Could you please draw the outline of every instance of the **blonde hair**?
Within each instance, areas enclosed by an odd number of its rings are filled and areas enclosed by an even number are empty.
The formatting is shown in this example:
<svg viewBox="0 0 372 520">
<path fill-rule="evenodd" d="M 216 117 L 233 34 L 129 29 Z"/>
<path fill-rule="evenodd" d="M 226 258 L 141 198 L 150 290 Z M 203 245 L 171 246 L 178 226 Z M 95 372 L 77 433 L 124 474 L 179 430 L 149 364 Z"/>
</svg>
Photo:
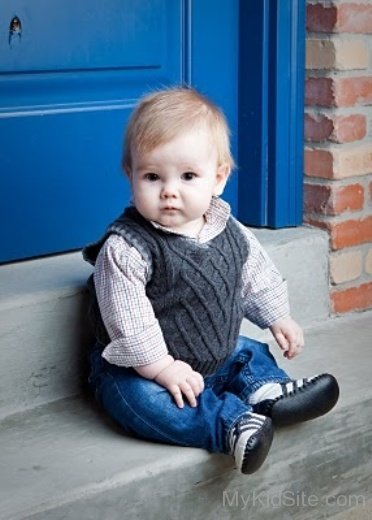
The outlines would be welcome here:
<svg viewBox="0 0 372 520">
<path fill-rule="evenodd" d="M 127 127 L 124 142 L 122 165 L 125 171 L 130 174 L 132 166 L 132 154 L 134 149 L 138 153 L 147 153 L 159 146 L 167 143 L 184 131 L 199 127 L 204 125 L 210 133 L 212 142 L 216 147 L 218 158 L 218 165 L 227 164 L 231 170 L 234 166 L 234 161 L 230 149 L 230 131 L 223 112 L 213 103 L 194 89 L 178 87 L 152 93 L 142 98 L 132 114 Z"/>
</svg>

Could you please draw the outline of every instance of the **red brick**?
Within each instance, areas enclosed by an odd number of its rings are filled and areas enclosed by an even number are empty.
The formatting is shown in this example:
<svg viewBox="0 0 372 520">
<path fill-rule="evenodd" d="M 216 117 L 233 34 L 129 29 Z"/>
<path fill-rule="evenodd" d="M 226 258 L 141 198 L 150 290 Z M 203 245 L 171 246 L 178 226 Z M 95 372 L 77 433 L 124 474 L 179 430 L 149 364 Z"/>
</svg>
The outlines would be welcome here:
<svg viewBox="0 0 372 520">
<path fill-rule="evenodd" d="M 359 114 L 354 114 L 347 116 L 337 116 L 331 117 L 321 114 L 313 114 L 305 113 L 305 139 L 310 142 L 322 142 L 328 140 L 338 143 L 345 143 L 363 139 L 366 135 L 367 127 L 366 116 Z"/>
<path fill-rule="evenodd" d="M 309 147 L 305 149 L 304 158 L 304 171 L 307 176 L 328 179 L 344 179 L 352 177 L 369 175 L 372 171 L 372 148 L 369 143 L 358 146 L 338 147 L 333 146 L 326 148 Z"/>
<path fill-rule="evenodd" d="M 354 184 L 345 186 L 329 185 L 323 185 L 305 184 L 304 199 L 305 211 L 309 213 L 315 213 L 332 216 L 340 214 L 346 211 L 355 211 L 363 208 L 364 200 L 364 188 L 359 184 Z"/>
<path fill-rule="evenodd" d="M 331 189 L 330 185 L 321 185 L 305 184 L 304 189 L 304 209 L 306 213 L 312 213 L 329 214 L 330 209 Z"/>
<path fill-rule="evenodd" d="M 334 161 L 333 154 L 328 150 L 324 149 L 306 149 L 304 153 L 304 170 L 306 175 L 310 176 L 327 178 L 329 179 L 333 177 L 334 169 Z"/>
<path fill-rule="evenodd" d="M 372 76 L 365 76 L 363 77 L 341 78 L 334 79 L 335 99 L 336 106 L 352 106 L 356 104 L 372 104 Z"/>
<path fill-rule="evenodd" d="M 353 70 L 368 69 L 369 63 L 369 55 L 367 42 L 360 39 L 341 38 L 335 39 L 329 39 L 328 34 L 326 39 L 308 37 L 306 41 L 306 70 Z"/>
<path fill-rule="evenodd" d="M 367 123 L 366 116 L 361 114 L 354 114 L 347 116 L 336 116 L 333 121 L 333 131 L 329 138 L 331 141 L 339 143 L 345 143 L 363 139 L 366 135 L 367 131 Z"/>
<path fill-rule="evenodd" d="M 309 77 L 305 83 L 305 105 L 310 106 L 320 106 L 331 107 L 336 105 L 334 90 L 334 78 L 326 78 L 318 77 L 320 78 Z"/>
<path fill-rule="evenodd" d="M 305 84 L 305 103 L 307 106 L 342 107 L 352 106 L 356 104 L 372 104 L 372 76 L 362 76 L 360 77 L 335 77 L 331 78 L 317 77 L 308 77 Z"/>
<path fill-rule="evenodd" d="M 346 3 L 338 5 L 338 13 L 336 26 L 337 32 L 364 33 L 372 33 L 372 5 L 364 3 Z"/>
<path fill-rule="evenodd" d="M 327 223 L 326 226 L 330 232 L 331 246 L 333 250 L 338 250 L 346 247 L 350 247 L 364 243 L 372 242 L 372 216 L 365 217 L 367 218 L 356 220 L 348 220 L 337 223 Z"/>
<path fill-rule="evenodd" d="M 372 216 L 357 220 L 356 219 L 339 222 L 332 222 L 323 219 L 325 218 L 319 215 L 319 219 L 313 216 L 305 215 L 304 221 L 308 224 L 328 231 L 330 235 L 330 241 L 332 250 L 337 250 L 365 243 L 372 242 Z"/>
<path fill-rule="evenodd" d="M 331 210 L 334 212 L 330 214 L 336 215 L 346 211 L 351 211 L 362 210 L 364 203 L 364 189 L 362 185 L 358 184 L 354 184 L 350 185 L 334 188 L 332 204 Z"/>
<path fill-rule="evenodd" d="M 321 142 L 327 140 L 332 134 L 334 129 L 334 125 L 333 120 L 323 115 L 317 115 L 305 114 L 305 118 L 304 122 L 305 128 L 305 139 L 308 141 Z"/>
<path fill-rule="evenodd" d="M 307 5 L 307 30 L 313 32 L 337 32 L 364 33 L 372 33 L 372 5 L 364 3 L 342 3 L 338 5 L 332 5 L 327 7 L 321 4 Z"/>
<path fill-rule="evenodd" d="M 336 313 L 346 313 L 351 311 L 364 310 L 368 309 L 372 307 L 372 282 L 365 283 L 357 287 L 353 287 L 342 290 L 336 290 L 331 292 L 331 299 L 333 311 Z"/>
<path fill-rule="evenodd" d="M 334 6 L 326 7 L 320 4 L 307 4 L 307 14 L 306 18 L 307 24 L 307 30 L 314 32 L 332 32 L 337 22 L 337 7 Z"/>
</svg>

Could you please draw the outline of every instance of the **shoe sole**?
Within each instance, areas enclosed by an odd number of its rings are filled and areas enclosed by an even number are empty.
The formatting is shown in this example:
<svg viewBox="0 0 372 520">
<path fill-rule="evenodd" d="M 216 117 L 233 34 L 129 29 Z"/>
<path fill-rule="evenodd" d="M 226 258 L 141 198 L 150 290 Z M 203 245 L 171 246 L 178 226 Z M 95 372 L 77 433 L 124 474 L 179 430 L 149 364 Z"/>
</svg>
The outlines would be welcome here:
<svg viewBox="0 0 372 520">
<path fill-rule="evenodd" d="M 273 404 L 270 415 L 275 426 L 289 426 L 298 423 L 314 419 L 323 415 L 330 411 L 338 401 L 339 395 L 339 387 L 336 379 L 331 374 L 323 374 L 307 384 L 305 388 L 299 388 L 296 392 L 291 395 L 280 398 Z"/>
<path fill-rule="evenodd" d="M 251 474 L 257 471 L 261 467 L 267 456 L 272 444 L 274 432 L 271 419 L 267 418 L 261 429 L 257 433 L 256 435 L 252 437 L 245 451 L 242 464 L 241 471 L 244 474 Z"/>
</svg>

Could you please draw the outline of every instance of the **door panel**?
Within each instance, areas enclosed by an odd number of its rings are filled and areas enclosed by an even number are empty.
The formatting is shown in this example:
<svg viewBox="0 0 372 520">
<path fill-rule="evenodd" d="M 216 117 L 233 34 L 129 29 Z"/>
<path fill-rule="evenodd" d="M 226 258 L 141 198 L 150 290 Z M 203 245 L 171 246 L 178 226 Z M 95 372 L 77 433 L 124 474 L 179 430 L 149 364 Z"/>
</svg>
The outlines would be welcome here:
<svg viewBox="0 0 372 520">
<path fill-rule="evenodd" d="M 120 168 L 122 133 L 129 114 L 140 95 L 154 87 L 182 82 L 182 2 L 171 0 L 128 0 L 90 1 L 88 11 L 85 2 L 66 0 L 36 0 L 31 2 L 8 0 L 2 6 L 2 25 L 0 30 L 1 82 L 0 130 L 1 140 L 0 159 L 1 175 L 0 208 L 1 216 L 0 243 L 4 245 L 1 251 L 1 262 L 81 248 L 103 230 L 105 225 L 120 212 L 129 199 L 129 188 Z M 9 39 L 9 24 L 15 15 L 20 22 L 21 34 Z"/>
<path fill-rule="evenodd" d="M 76 249 L 92 238 L 91 229 L 99 230 L 103 220 L 107 223 L 123 207 L 123 199 L 130 196 L 120 168 L 120 145 L 123 125 L 131 107 L 114 110 L 62 112 L 58 114 L 47 114 L 40 116 L 8 119 L 6 126 L 6 141 L 11 152 L 7 154 L 6 170 L 8 174 L 7 183 L 7 195 L 2 202 L 1 213 L 12 216 L 1 229 L 2 243 L 8 244 L 7 256 L 12 259 L 67 250 Z M 23 132 L 18 131 L 21 123 Z"/>
<path fill-rule="evenodd" d="M 2 38 L 0 45 L 1 60 L 0 71 L 11 72 L 52 71 L 78 71 L 90 69 L 109 69 L 133 67 L 161 67 L 163 60 L 165 28 L 173 26 L 175 13 L 169 1 L 166 9 L 162 0 L 147 0 L 116 1 L 89 0 L 89 7 L 86 2 L 71 0 L 38 0 L 33 3 L 17 0 L 2 5 L 2 31 L 9 29 L 16 13 L 18 21 L 14 34 L 10 34 L 8 39 Z M 177 6 L 180 2 L 172 2 Z"/>
<path fill-rule="evenodd" d="M 90 0 L 87 11 L 87 2 L 67 0 L 3 0 L 0 10 L 0 220 L 0 262 L 15 260 L 79 249 L 97 237 L 130 200 L 129 186 L 120 169 L 122 135 L 129 115 L 141 95 L 156 88 L 187 83 L 196 86 L 222 107 L 233 127 L 234 147 L 236 152 L 238 0 L 219 0 L 219 10 L 212 0 Z M 237 209 L 237 176 L 229 184 L 225 198 Z M 9 33 L 14 17 L 18 20 Z"/>
</svg>

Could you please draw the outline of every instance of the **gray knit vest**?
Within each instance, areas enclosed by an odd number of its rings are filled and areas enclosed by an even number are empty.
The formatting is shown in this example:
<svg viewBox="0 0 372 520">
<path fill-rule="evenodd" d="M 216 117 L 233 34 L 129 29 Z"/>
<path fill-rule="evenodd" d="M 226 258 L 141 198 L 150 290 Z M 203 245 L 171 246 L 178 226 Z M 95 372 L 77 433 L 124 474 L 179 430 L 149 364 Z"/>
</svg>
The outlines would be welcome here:
<svg viewBox="0 0 372 520">
<path fill-rule="evenodd" d="M 190 364 L 192 368 L 205 376 L 214 373 L 234 349 L 243 317 L 242 293 L 242 269 L 248 255 L 248 247 L 243 233 L 234 219 L 230 216 L 224 231 L 207 243 L 201 244 L 192 239 L 157 229 L 140 215 L 135 208 L 130 207 L 109 228 L 101 240 L 85 248 L 83 252 L 85 259 L 94 265 L 97 256 L 101 247 L 110 234 L 114 233 L 120 235 L 131 245 L 137 248 L 150 266 L 150 275 L 146 288 L 146 293 L 153 307 L 155 315 L 159 322 L 169 351 L 171 355 Z M 102 322 L 96 302 L 93 302 L 93 318 L 95 332 L 98 340 L 105 346 L 110 340 Z"/>
</svg>

